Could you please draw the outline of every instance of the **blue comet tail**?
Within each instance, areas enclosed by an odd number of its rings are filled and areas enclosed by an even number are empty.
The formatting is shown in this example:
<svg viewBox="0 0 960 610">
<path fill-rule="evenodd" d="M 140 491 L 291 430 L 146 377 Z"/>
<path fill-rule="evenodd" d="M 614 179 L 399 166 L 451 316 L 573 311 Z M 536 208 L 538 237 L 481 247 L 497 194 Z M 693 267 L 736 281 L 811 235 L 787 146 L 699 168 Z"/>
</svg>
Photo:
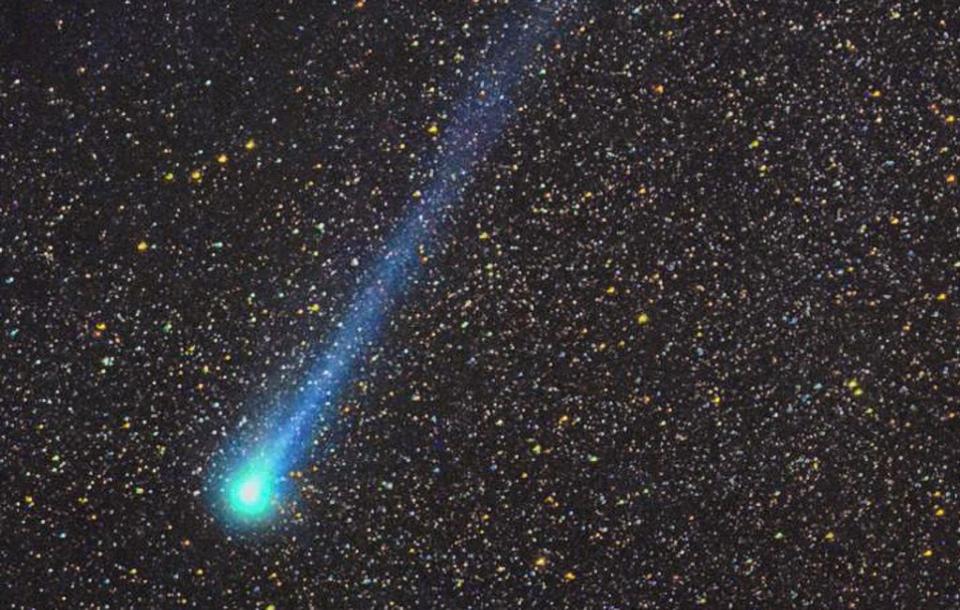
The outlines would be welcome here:
<svg viewBox="0 0 960 610">
<path fill-rule="evenodd" d="M 523 24 L 502 23 L 492 35 L 504 41 L 488 51 L 493 63 L 466 76 L 469 92 L 452 111 L 452 119 L 442 132 L 436 154 L 427 169 L 432 181 L 419 200 L 410 204 L 410 213 L 390 239 L 382 257 L 359 292 L 297 392 L 291 404 L 279 409 L 264 421 L 255 437 L 237 441 L 223 451 L 211 474 L 215 508 L 230 525 L 257 525 L 271 521 L 289 488 L 285 475 L 308 458 L 317 428 L 327 419 L 343 388 L 380 333 L 389 310 L 415 279 L 419 270 L 418 246 L 431 243 L 432 228 L 440 221 L 447 208 L 459 200 L 472 181 L 473 171 L 502 133 L 515 109 L 508 96 L 544 39 L 554 30 L 554 6 L 545 11 L 546 4 L 537 3 L 535 14 Z"/>
</svg>

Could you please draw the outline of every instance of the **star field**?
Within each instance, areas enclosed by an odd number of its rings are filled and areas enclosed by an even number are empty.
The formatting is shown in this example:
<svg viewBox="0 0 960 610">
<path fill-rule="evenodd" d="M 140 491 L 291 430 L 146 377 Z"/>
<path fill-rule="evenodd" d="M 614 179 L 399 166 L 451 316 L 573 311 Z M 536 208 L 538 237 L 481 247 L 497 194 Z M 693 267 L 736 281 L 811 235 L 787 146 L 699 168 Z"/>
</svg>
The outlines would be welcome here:
<svg viewBox="0 0 960 610">
<path fill-rule="evenodd" d="M 11 608 L 956 608 L 959 604 L 960 332 L 959 130 L 960 12 L 944 3 L 551 2 L 492 0 L 445 2 L 11 2 L 0 7 L 0 498 L 0 599 Z M 295 396 L 410 212 L 428 201 L 459 102 L 486 78 L 531 13 L 554 27 L 517 61 L 511 111 L 459 198 L 416 249 L 416 268 L 309 444 L 308 456 L 285 473 L 285 492 L 267 527 L 250 532 L 228 528 L 210 507 L 210 476 L 230 445 Z M 228 490 L 229 500 L 256 520 L 274 491 L 255 467 Z"/>
</svg>

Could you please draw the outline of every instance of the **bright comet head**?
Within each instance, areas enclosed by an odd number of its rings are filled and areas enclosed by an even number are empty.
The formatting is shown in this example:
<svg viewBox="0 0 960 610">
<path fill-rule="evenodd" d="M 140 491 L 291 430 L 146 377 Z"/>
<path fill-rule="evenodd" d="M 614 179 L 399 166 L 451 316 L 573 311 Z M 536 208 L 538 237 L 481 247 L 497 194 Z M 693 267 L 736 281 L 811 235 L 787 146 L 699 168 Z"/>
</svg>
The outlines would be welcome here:
<svg viewBox="0 0 960 610">
<path fill-rule="evenodd" d="M 250 465 L 239 471 L 228 480 L 226 485 L 227 507 L 234 517 L 242 521 L 255 521 L 270 515 L 273 504 L 274 493 L 274 476 L 269 468 L 258 465 Z"/>
<path fill-rule="evenodd" d="M 241 502 L 245 505 L 249 505 L 257 503 L 263 494 L 263 482 L 258 478 L 254 477 L 242 483 L 239 494 Z"/>
</svg>

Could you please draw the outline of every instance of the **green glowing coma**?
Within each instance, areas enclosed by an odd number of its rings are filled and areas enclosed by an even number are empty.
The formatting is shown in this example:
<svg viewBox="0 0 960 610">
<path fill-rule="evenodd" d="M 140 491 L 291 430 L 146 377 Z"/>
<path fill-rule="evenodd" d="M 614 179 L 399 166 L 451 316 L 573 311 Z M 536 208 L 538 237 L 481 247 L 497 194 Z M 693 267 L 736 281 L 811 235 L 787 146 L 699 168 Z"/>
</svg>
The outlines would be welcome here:
<svg viewBox="0 0 960 610">
<path fill-rule="evenodd" d="M 243 520 L 255 520 L 268 515 L 272 506 L 272 500 L 274 494 L 272 476 L 268 468 L 250 466 L 240 472 L 228 482 L 228 505 L 231 512 L 237 517 Z"/>
</svg>

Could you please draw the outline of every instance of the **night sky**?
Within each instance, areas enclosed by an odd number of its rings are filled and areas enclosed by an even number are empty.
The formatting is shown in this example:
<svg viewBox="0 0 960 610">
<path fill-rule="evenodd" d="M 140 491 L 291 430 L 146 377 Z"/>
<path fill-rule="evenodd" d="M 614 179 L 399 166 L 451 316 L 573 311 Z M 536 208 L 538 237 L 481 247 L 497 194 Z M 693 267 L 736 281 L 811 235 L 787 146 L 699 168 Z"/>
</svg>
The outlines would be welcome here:
<svg viewBox="0 0 960 610">
<path fill-rule="evenodd" d="M 564 0 L 119 2 L 6 0 L 0 10 L 0 603 L 9 608 L 251 608 L 925 608 L 960 608 L 960 205 L 960 10 L 945 2 L 612 2 Z M 292 465 L 270 521 L 250 529 L 227 522 L 215 508 L 215 472 L 245 434 L 292 400 L 409 214 L 424 204 L 461 102 L 503 61 L 514 71 L 508 119 L 501 130 L 479 121 L 470 128 L 492 141 L 429 238 L 415 240 L 416 265 L 300 462 Z M 550 26 L 529 49 L 519 28 L 532 20 Z"/>
</svg>

